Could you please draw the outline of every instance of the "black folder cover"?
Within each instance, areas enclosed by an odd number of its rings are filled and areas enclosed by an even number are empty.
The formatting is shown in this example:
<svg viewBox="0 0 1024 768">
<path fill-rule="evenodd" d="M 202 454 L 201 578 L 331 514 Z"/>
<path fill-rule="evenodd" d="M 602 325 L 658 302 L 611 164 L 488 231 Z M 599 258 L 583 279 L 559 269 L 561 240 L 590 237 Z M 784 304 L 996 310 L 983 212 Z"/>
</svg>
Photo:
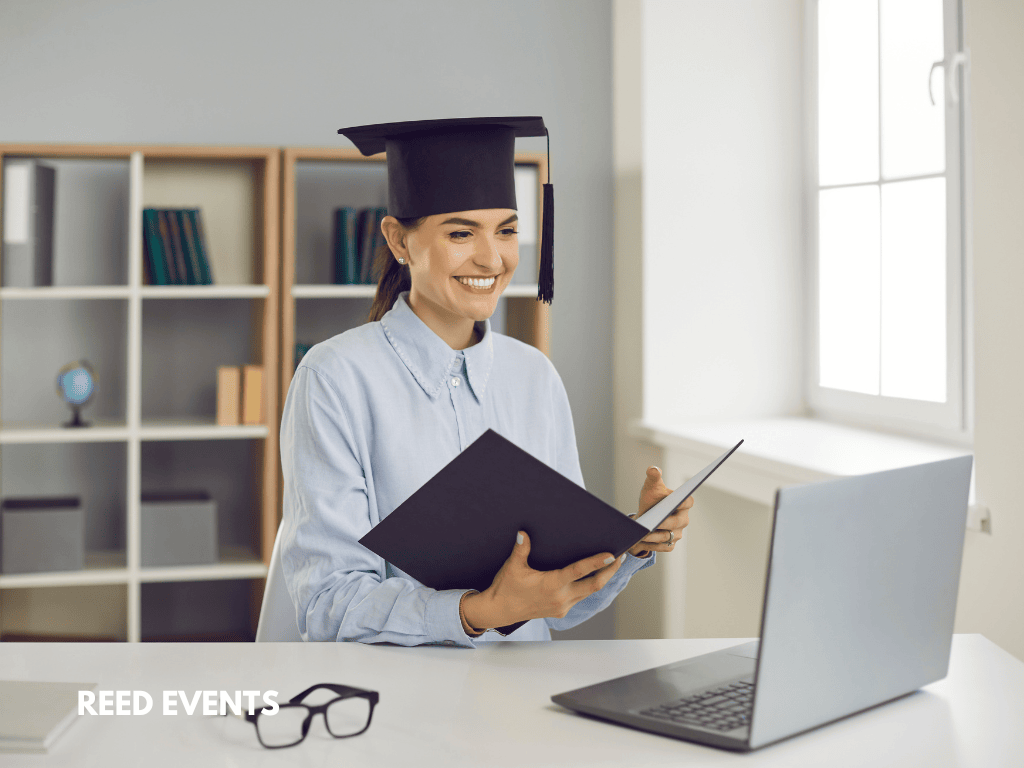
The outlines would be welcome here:
<svg viewBox="0 0 1024 768">
<path fill-rule="evenodd" d="M 519 529 L 530 535 L 531 547 L 528 565 L 537 570 L 556 570 L 584 558 L 606 551 L 617 557 L 642 540 L 650 528 L 629 518 L 490 428 L 359 540 L 361 544 L 425 585 L 437 589 L 487 589 L 513 549 Z M 526 622 L 499 628 L 506 635 Z M 704 472 L 699 485 L 713 470 Z"/>
</svg>

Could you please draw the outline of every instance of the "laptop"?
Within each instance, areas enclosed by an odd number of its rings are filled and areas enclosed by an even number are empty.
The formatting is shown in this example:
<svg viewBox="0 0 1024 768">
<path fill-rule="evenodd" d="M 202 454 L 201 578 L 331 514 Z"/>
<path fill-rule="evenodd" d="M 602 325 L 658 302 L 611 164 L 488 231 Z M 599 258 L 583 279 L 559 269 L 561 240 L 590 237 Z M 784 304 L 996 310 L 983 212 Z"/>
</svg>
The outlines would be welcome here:
<svg viewBox="0 0 1024 768">
<path fill-rule="evenodd" d="M 973 456 L 969 455 L 904 468 L 779 489 L 776 499 L 759 640 L 551 696 L 553 702 L 576 712 L 650 732 L 735 751 L 751 751 L 906 695 L 947 675 L 962 556 Z"/>
</svg>

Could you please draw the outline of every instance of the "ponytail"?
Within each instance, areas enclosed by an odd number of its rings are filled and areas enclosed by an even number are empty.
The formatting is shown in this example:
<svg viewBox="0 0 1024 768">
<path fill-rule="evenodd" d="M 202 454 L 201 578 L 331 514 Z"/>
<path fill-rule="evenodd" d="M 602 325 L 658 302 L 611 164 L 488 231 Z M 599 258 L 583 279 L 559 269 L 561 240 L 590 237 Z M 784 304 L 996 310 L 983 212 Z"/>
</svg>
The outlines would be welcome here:
<svg viewBox="0 0 1024 768">
<path fill-rule="evenodd" d="M 392 307 L 401 292 L 411 290 L 411 279 L 408 265 L 399 264 L 386 241 L 383 239 L 374 256 L 373 274 L 379 275 L 375 297 L 368 318 L 368 322 L 378 322 Z M 406 231 L 415 230 L 426 217 L 397 218 L 397 220 Z"/>
</svg>

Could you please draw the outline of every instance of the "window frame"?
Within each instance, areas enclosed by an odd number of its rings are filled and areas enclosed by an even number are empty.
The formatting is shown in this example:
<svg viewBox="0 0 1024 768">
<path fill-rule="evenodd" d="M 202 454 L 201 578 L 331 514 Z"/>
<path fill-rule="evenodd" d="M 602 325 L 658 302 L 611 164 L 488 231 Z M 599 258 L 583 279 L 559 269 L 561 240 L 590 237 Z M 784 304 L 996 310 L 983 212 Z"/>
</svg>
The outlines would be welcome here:
<svg viewBox="0 0 1024 768">
<path fill-rule="evenodd" d="M 968 66 L 950 65 L 954 54 L 964 50 L 964 16 L 962 0 L 943 0 L 944 60 L 943 98 L 946 105 L 946 244 L 947 399 L 945 404 L 838 390 L 819 385 L 818 226 L 818 100 L 817 96 L 818 0 L 805 0 L 805 66 L 804 71 L 805 107 L 805 288 L 806 306 L 805 403 L 812 417 L 966 445 L 973 443 L 973 363 L 969 220 L 968 117 L 970 113 Z M 952 103 L 948 93 L 951 76 L 958 89 L 959 103 Z M 879 178 L 877 185 L 904 180 Z"/>
</svg>

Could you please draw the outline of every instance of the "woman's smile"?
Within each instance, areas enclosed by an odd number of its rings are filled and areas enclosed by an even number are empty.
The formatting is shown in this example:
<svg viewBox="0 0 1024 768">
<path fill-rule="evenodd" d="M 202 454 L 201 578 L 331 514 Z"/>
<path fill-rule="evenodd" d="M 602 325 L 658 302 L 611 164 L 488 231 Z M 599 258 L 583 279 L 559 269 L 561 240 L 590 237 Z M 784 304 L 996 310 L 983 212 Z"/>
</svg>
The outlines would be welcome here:
<svg viewBox="0 0 1024 768">
<path fill-rule="evenodd" d="M 479 294 L 488 294 L 493 292 L 497 284 L 497 276 L 493 275 L 485 278 L 479 277 L 457 276 L 454 279 L 466 290 L 472 293 Z"/>
</svg>

